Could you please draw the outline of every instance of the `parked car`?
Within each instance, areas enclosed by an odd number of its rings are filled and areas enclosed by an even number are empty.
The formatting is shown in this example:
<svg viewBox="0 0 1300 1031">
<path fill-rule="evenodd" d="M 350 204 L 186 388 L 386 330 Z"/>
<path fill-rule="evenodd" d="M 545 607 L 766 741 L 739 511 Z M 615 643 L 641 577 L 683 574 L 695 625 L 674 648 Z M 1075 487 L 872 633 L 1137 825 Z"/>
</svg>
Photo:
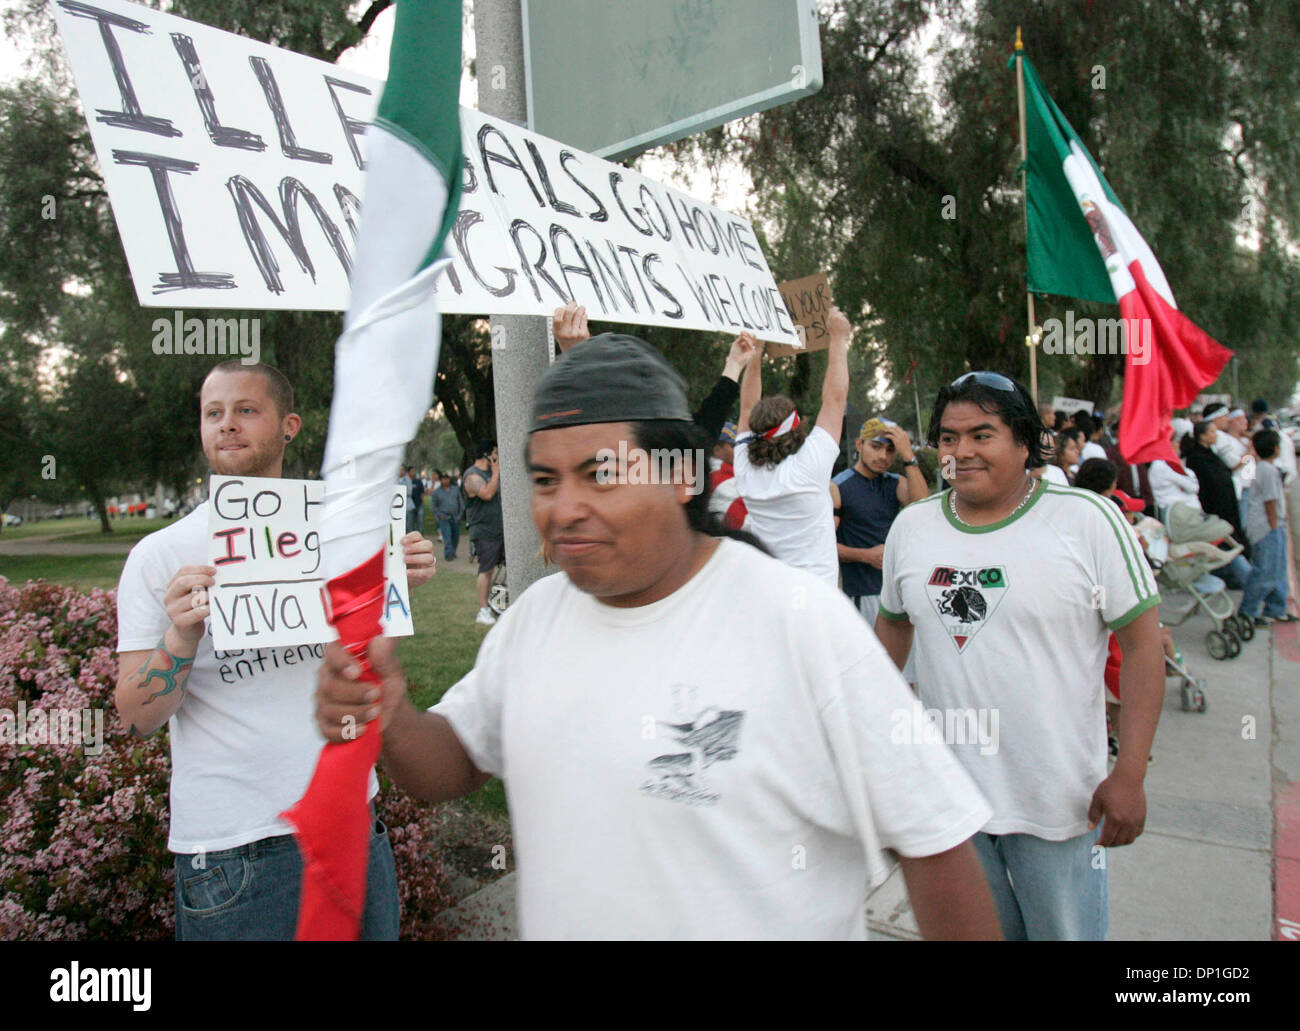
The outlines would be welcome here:
<svg viewBox="0 0 1300 1031">
<path fill-rule="evenodd" d="M 22 521 L 21 517 L 13 515 L 4 512 L 2 519 L 3 526 L 16 526 L 21 525 Z"/>
</svg>

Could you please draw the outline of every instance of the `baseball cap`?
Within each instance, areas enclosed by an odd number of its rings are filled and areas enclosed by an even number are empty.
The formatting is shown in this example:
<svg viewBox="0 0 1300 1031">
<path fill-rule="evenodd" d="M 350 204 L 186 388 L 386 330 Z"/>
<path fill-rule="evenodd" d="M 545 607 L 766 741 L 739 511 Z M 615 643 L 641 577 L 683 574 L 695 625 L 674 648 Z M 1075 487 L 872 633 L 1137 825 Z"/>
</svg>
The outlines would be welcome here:
<svg viewBox="0 0 1300 1031">
<path fill-rule="evenodd" d="M 898 425 L 892 421 L 879 416 L 868 419 L 862 426 L 857 439 L 862 440 L 866 439 L 876 443 L 892 443 L 887 433 L 887 429 Z"/>
<path fill-rule="evenodd" d="M 730 420 L 725 422 L 720 432 L 717 443 L 735 444 L 737 435 L 737 427 L 735 422 Z"/>
<path fill-rule="evenodd" d="M 530 433 L 551 428 L 601 423 L 658 420 L 692 422 L 683 379 L 654 347 L 642 340 L 622 334 L 604 333 L 580 342 L 560 356 L 542 376 L 534 392 Z"/>
<path fill-rule="evenodd" d="M 1145 508 L 1145 504 L 1141 499 L 1135 498 L 1120 490 L 1115 489 L 1112 496 L 1121 503 L 1123 508 L 1131 512 L 1142 512 Z"/>
</svg>

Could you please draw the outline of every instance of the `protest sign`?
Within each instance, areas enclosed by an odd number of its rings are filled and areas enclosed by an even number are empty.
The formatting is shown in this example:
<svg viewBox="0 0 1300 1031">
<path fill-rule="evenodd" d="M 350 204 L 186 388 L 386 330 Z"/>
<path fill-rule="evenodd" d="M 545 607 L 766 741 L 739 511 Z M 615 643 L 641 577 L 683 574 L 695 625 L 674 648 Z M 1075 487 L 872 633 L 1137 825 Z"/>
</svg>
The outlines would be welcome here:
<svg viewBox="0 0 1300 1031">
<path fill-rule="evenodd" d="M 363 191 L 365 125 L 374 113 L 383 84 L 345 69 L 121 0 L 54 0 L 53 9 L 74 73 L 140 302 L 147 306 L 260 309 L 344 310 Z M 466 162 L 460 211 L 446 245 L 450 261 L 438 283 L 439 310 L 472 314 L 547 315 L 570 299 L 587 307 L 591 317 L 619 322 L 681 327 L 735 334 L 747 328 L 763 338 L 793 346 L 796 335 L 750 223 L 629 170 L 474 110 L 462 109 L 461 124 Z M 423 199 L 409 197 L 413 217 L 419 217 Z"/>
<path fill-rule="evenodd" d="M 415 634 L 412 622 L 409 589 L 401 541 L 406 532 L 406 516 L 408 489 L 406 485 L 400 484 L 395 487 L 390 509 L 390 519 L 385 550 L 384 568 L 386 580 L 385 597 L 381 624 L 383 636 L 409 636 Z"/>
<path fill-rule="evenodd" d="M 1191 410 L 1202 411 L 1208 405 L 1214 403 L 1220 403 L 1226 405 L 1230 410 L 1233 406 L 1232 395 L 1225 393 L 1211 394 L 1213 393 L 1201 393 L 1192 401 Z"/>
<path fill-rule="evenodd" d="M 324 489 L 323 481 L 212 475 L 209 480 L 208 563 L 216 568 L 215 585 L 209 590 L 210 624 L 215 650 L 224 651 L 267 646 L 314 644 L 337 639 L 326 615 L 321 590 L 324 585 L 319 535 Z M 406 487 L 395 487 L 389 543 L 385 558 L 386 587 L 384 636 L 401 636 L 414 634 L 401 540 L 405 532 Z"/>
<path fill-rule="evenodd" d="M 1084 410 L 1091 416 L 1094 406 L 1092 402 L 1084 400 L 1062 396 L 1054 396 L 1051 403 L 1053 411 L 1063 411 L 1068 417 L 1078 410 Z"/>
<path fill-rule="evenodd" d="M 781 357 L 825 349 L 829 346 L 830 338 L 826 322 L 832 304 L 830 288 L 824 271 L 813 275 L 781 283 L 778 288 L 800 340 L 794 346 L 778 343 L 768 343 L 765 355 Z"/>
<path fill-rule="evenodd" d="M 323 498 L 323 482 L 212 475 L 210 485 L 208 564 L 216 567 L 215 585 L 208 591 L 214 648 L 219 651 L 262 646 L 312 644 L 334 639 L 335 635 L 326 618 L 320 594 L 323 582 L 318 524 Z"/>
</svg>

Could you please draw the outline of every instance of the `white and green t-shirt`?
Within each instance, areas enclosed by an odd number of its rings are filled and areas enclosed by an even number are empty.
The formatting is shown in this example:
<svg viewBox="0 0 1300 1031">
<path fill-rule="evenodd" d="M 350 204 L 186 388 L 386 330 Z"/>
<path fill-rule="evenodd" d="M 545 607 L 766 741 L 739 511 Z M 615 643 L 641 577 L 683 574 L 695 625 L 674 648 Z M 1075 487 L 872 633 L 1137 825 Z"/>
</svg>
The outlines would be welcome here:
<svg viewBox="0 0 1300 1031">
<path fill-rule="evenodd" d="M 865 894 L 887 871 L 882 850 L 913 857 L 936 854 L 961 844 L 985 823 L 991 811 L 946 747 L 910 729 L 920 724 L 919 705 L 856 610 L 837 589 L 739 542 L 724 540 L 698 573 L 669 597 L 639 608 L 612 608 L 579 591 L 562 573 L 536 581 L 487 636 L 473 670 L 436 705 L 479 768 L 504 778 L 518 854 L 520 932 L 527 938 L 865 938 Z"/>
<path fill-rule="evenodd" d="M 1092 794 L 1107 774 L 1103 676 L 1109 634 L 1160 602 L 1159 595 L 1135 534 L 1112 501 L 1093 492 L 1039 482 L 1024 508 L 999 524 L 965 527 L 951 514 L 950 490 L 906 507 L 896 520 L 886 541 L 880 613 L 889 620 L 906 618 L 914 625 L 918 691 L 927 709 L 937 709 L 954 752 L 994 808 L 994 816 L 983 829 L 990 834 L 1027 833 L 1049 840 L 1065 840 L 1085 832 Z"/>
</svg>

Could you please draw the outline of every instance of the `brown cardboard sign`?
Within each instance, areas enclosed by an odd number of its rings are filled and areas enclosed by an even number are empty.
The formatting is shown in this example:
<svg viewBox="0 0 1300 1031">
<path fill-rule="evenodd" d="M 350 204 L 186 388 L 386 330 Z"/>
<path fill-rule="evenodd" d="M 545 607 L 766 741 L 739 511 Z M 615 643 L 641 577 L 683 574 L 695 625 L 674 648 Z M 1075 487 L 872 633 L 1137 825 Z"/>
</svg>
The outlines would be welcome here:
<svg viewBox="0 0 1300 1031">
<path fill-rule="evenodd" d="M 821 272 L 816 274 L 778 284 L 779 291 L 804 346 L 800 348 L 768 341 L 765 353 L 769 356 L 781 356 L 795 355 L 828 348 L 830 338 L 826 323 L 832 304 L 831 294 L 826 274 Z"/>
</svg>

